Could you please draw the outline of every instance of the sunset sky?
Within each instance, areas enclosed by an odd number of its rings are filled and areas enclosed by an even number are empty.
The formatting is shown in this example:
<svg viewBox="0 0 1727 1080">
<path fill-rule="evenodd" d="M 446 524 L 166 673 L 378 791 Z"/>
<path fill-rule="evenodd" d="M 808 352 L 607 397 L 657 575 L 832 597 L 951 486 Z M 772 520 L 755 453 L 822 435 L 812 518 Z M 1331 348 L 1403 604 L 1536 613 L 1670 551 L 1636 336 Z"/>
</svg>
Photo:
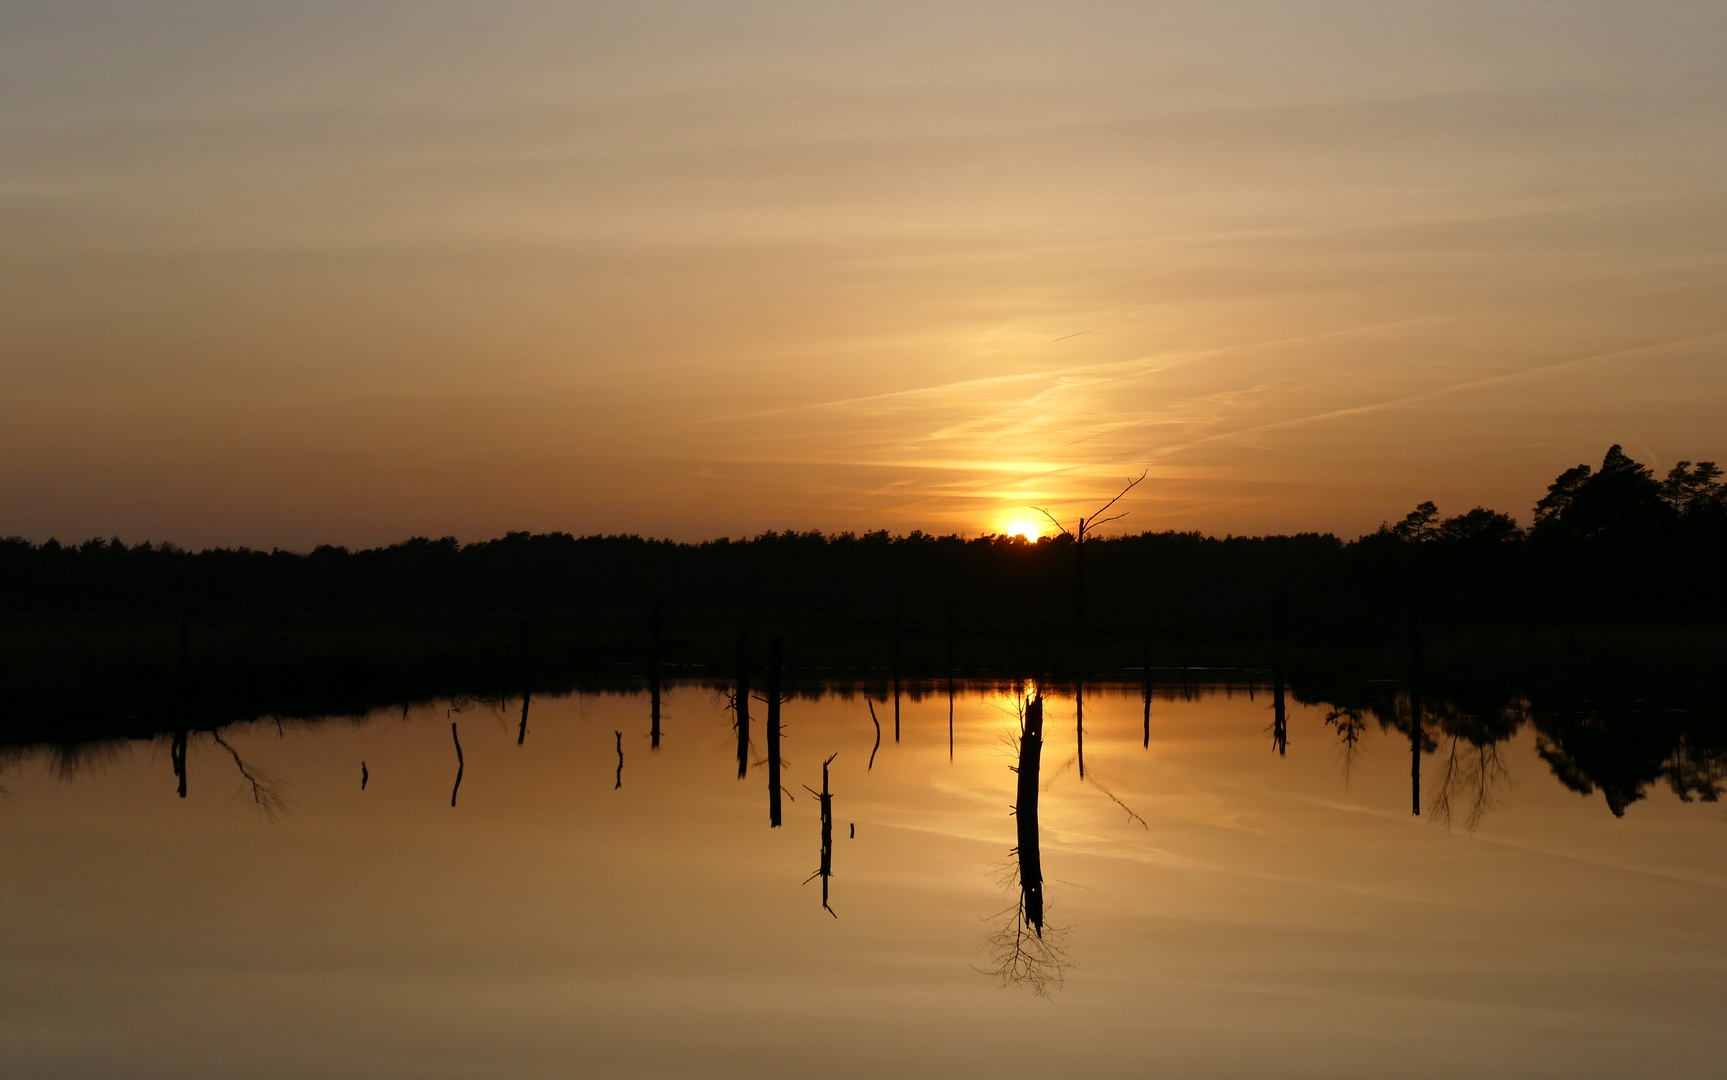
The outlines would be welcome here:
<svg viewBox="0 0 1727 1080">
<path fill-rule="evenodd" d="M 0 534 L 299 547 L 449 534 L 474 541 L 515 529 L 654 533 L 688 540 L 782 528 L 1001 531 L 1039 504 L 1071 517 L 1147 470 L 1118 528 L 1361 533 L 1431 497 L 1450 514 L 1484 503 L 1521 519 L 1557 472 L 1618 444 L 1663 471 L 1680 458 L 1727 458 L 1727 3 L 1672 0 L 1040 3 L 288 2 L 282 0 L 0 0 Z"/>
</svg>

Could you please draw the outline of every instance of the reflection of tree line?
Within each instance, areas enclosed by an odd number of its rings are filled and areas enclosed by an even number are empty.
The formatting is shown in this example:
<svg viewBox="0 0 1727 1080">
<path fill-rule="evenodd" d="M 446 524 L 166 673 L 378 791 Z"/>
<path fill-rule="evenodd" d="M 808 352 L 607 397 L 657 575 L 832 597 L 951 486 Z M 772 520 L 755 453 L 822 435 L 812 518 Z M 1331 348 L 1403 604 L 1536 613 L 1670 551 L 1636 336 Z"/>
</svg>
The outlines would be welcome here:
<svg viewBox="0 0 1727 1080">
<path fill-rule="evenodd" d="M 1411 747 L 1413 810 L 1420 814 L 1423 759 L 1430 756 L 1437 767 L 1425 805 L 1437 819 L 1472 827 L 1496 804 L 1508 775 L 1501 747 L 1527 727 L 1533 728 L 1537 752 L 1561 783 L 1584 796 L 1600 791 L 1613 815 L 1619 816 L 1662 781 L 1682 800 L 1717 801 L 1727 788 L 1727 722 L 1716 708 L 1650 695 L 1634 686 L 1597 682 L 1521 689 L 1490 681 L 1453 681 L 1441 686 L 1409 680 L 1386 682 L 1308 678 L 1295 686 L 1296 700 L 1323 707 L 1348 768 L 1373 729 L 1407 739 Z"/>
<path fill-rule="evenodd" d="M 1348 768 L 1374 733 L 1399 736 L 1410 748 L 1412 811 L 1472 828 L 1496 805 L 1508 776 L 1501 748 L 1526 727 L 1533 727 L 1537 751 L 1563 785 L 1587 796 L 1599 789 L 1616 817 L 1663 781 L 1682 800 L 1716 801 L 1727 786 L 1727 724 L 1717 708 L 1657 694 L 1646 680 L 1615 681 L 1603 671 L 1511 681 L 1503 677 L 1437 678 L 1423 673 L 1419 632 L 1411 635 L 1410 668 L 1393 680 L 1370 680 L 1353 673 L 1285 671 L 1280 597 L 1270 706 L 1272 747 L 1283 755 L 1290 739 L 1286 697 L 1321 708 Z M 989 975 L 1046 994 L 1058 987 L 1069 963 L 1062 946 L 1063 931 L 1048 924 L 1039 828 L 1039 786 L 1050 779 L 1043 768 L 1045 704 L 1040 691 L 1022 699 L 1017 683 L 981 683 L 995 693 L 1011 688 L 1022 706 L 1016 746 L 1015 841 L 1004 877 L 1015 898 L 987 940 Z M 847 681 L 787 682 L 779 638 L 769 641 L 764 697 L 753 695 L 755 660 L 742 633 L 731 679 L 706 684 L 726 694 L 736 739 L 738 777 L 766 764 L 769 827 L 783 824 L 783 706 L 791 700 L 862 694 L 876 731 L 866 772 L 875 764 L 883 736 L 871 697 L 892 698 L 897 742 L 902 694 L 917 700 L 946 691 L 948 698 L 948 743 L 952 756 L 955 677 L 929 682 L 902 680 L 898 672 L 870 687 Z M 230 757 L 252 802 L 267 815 L 285 807 L 279 784 L 222 738 L 226 724 L 196 720 L 196 681 L 188 677 L 176 691 L 166 738 L 178 796 L 187 797 L 189 745 L 202 736 Z M 1229 672 L 1152 668 L 1149 644 L 1136 683 L 1142 697 L 1142 744 L 1149 746 L 1153 702 L 1161 696 L 1191 699 L 1195 690 L 1237 687 Z M 834 872 L 834 797 L 829 775 L 832 754 L 822 764 L 822 789 L 809 788 L 818 810 L 821 907 L 829 913 Z M 615 691 L 646 694 L 649 737 L 655 750 L 663 740 L 662 683 L 657 652 L 645 683 L 614 683 Z M 1082 784 L 1094 784 L 1144 828 L 1145 822 L 1085 769 L 1085 682 L 1074 684 L 1075 758 Z M 752 761 L 751 698 L 766 705 L 766 758 Z M 525 746 L 534 681 L 524 662 L 516 743 Z M 450 805 L 455 806 L 465 767 L 459 732 L 451 722 L 455 766 Z M 624 760 L 623 732 L 615 732 L 614 788 L 622 788 Z M 450 713 L 482 700 L 504 712 L 507 698 L 454 699 Z M 131 718 L 115 722 L 112 733 L 137 738 Z M 68 762 L 82 752 L 74 746 L 59 751 Z"/>
</svg>

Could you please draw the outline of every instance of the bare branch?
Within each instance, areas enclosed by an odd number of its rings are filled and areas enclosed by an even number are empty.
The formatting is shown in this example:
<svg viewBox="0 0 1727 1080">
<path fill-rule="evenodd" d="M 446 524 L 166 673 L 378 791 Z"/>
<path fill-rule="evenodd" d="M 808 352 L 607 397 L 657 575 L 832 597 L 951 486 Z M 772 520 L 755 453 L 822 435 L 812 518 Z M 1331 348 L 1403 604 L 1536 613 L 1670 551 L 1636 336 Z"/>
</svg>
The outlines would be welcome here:
<svg viewBox="0 0 1727 1080">
<path fill-rule="evenodd" d="M 1088 518 L 1088 522 L 1105 512 L 1136 486 L 1145 479 L 1148 469 L 1138 477 L 1129 482 L 1117 495 L 1100 507 Z"/>
<path fill-rule="evenodd" d="M 1032 507 L 1047 518 L 1056 528 L 1061 534 L 1067 536 L 1073 540 L 1075 535 L 1064 526 L 1051 514 L 1045 509 L 1041 507 Z"/>
</svg>

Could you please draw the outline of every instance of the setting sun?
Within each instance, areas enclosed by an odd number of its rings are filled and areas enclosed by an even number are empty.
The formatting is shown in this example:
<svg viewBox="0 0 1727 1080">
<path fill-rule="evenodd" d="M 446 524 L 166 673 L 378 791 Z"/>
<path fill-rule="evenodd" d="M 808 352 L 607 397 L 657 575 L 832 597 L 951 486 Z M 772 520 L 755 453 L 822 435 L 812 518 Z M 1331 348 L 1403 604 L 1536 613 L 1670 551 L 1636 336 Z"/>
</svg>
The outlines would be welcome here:
<svg viewBox="0 0 1727 1080">
<path fill-rule="evenodd" d="M 1029 543 L 1035 543 L 1039 537 L 1039 524 L 1032 520 L 1016 520 L 1008 524 L 1004 531 L 1004 535 L 1021 537 Z"/>
</svg>

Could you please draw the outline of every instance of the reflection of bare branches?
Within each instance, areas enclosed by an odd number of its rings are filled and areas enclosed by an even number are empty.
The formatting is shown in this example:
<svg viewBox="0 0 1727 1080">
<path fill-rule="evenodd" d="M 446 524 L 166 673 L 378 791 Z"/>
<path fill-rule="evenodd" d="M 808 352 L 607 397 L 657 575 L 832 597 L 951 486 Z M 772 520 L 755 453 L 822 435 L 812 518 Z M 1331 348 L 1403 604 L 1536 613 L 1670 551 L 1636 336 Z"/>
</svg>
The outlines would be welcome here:
<svg viewBox="0 0 1727 1080">
<path fill-rule="evenodd" d="M 1454 736 L 1451 740 L 1438 787 L 1430 808 L 1431 816 L 1449 828 L 1454 820 L 1455 800 L 1467 800 L 1468 805 L 1462 825 L 1466 831 L 1474 831 L 1485 812 L 1500 805 L 1495 792 L 1510 777 L 1503 761 L 1498 743 L 1478 743 L 1462 740 Z"/>
<path fill-rule="evenodd" d="M 1017 901 L 995 917 L 1001 923 L 984 939 L 990 967 L 977 969 L 996 980 L 999 986 L 1025 985 L 1038 996 L 1048 998 L 1063 985 L 1065 974 L 1073 965 L 1063 946 L 1068 930 L 1047 924 L 1040 928 L 1033 926 L 1026 917 L 1023 902 Z M 1017 868 L 1011 865 L 1007 869 L 1010 890 L 1018 890 Z"/>
<path fill-rule="evenodd" d="M 274 818 L 287 810 L 288 804 L 280 789 L 279 782 L 263 772 L 247 765 L 238 752 L 222 738 L 218 732 L 211 732 L 213 740 L 231 756 L 240 774 L 249 787 L 254 804 L 265 818 Z"/>
<path fill-rule="evenodd" d="M 1086 779 L 1100 790 L 1128 815 L 1130 821 L 1140 824 L 1143 829 L 1149 830 L 1148 825 L 1142 817 L 1093 776 Z"/>
</svg>

